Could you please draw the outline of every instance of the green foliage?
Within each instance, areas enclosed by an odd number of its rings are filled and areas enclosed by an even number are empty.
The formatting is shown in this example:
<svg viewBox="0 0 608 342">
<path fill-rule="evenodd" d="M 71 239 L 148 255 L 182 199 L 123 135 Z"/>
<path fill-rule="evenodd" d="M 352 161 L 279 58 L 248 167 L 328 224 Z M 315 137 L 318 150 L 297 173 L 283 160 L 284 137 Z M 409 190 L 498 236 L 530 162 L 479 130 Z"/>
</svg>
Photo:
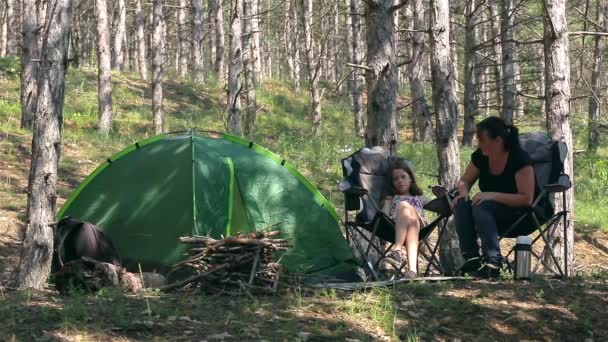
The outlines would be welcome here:
<svg viewBox="0 0 608 342">
<path fill-rule="evenodd" d="M 12 56 L 7 56 L 9 57 L 0 58 L 0 77 L 18 78 L 20 71 L 20 62 L 19 58 Z"/>
</svg>

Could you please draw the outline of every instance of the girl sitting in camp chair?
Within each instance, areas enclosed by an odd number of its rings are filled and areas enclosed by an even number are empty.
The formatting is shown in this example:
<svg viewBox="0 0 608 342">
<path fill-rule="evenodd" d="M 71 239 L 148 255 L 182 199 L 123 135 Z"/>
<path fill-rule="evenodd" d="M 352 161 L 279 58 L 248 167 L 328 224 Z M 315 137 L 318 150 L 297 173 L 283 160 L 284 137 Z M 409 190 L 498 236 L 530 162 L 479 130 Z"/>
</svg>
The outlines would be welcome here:
<svg viewBox="0 0 608 342">
<path fill-rule="evenodd" d="M 393 250 L 388 257 L 389 262 L 392 260 L 401 267 L 407 255 L 409 272 L 405 272 L 405 276 L 409 278 L 417 276 L 417 269 L 418 249 L 420 228 L 425 225 L 423 215 L 424 200 L 422 197 L 422 191 L 416 182 L 413 172 L 406 161 L 402 159 L 398 159 L 389 169 L 387 175 L 391 194 L 383 199 L 382 211 L 392 219 L 395 223 L 395 241 Z M 405 253 L 403 250 L 405 245 Z"/>
</svg>

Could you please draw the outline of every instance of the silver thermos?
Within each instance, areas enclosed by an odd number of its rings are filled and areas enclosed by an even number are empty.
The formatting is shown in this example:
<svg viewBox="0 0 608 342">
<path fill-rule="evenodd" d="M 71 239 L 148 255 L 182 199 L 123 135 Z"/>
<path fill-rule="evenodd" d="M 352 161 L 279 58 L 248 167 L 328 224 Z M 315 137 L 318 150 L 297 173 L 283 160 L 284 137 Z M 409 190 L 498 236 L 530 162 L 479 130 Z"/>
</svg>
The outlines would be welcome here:
<svg viewBox="0 0 608 342">
<path fill-rule="evenodd" d="M 516 238 L 515 255 L 515 259 L 514 278 L 518 280 L 527 279 L 531 279 L 531 249 L 532 239 L 527 236 L 520 236 Z"/>
</svg>

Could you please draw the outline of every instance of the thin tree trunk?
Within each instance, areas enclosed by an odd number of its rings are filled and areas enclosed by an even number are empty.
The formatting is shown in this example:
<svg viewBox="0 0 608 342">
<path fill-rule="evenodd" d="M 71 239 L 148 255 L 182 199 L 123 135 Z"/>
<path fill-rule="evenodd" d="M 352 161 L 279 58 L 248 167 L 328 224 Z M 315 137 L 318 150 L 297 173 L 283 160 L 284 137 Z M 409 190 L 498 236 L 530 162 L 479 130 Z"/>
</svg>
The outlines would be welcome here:
<svg viewBox="0 0 608 342">
<path fill-rule="evenodd" d="M 412 33 L 411 62 L 409 66 L 411 98 L 414 102 L 412 106 L 412 116 L 415 123 L 414 132 L 414 141 L 430 141 L 432 138 L 432 114 L 426 100 L 424 87 L 425 65 L 427 58 L 425 46 L 427 37 L 427 34 L 419 31 L 428 29 L 428 26 L 423 5 L 423 0 L 412 0 L 413 24 L 413 28 L 415 32 Z"/>
<path fill-rule="evenodd" d="M 290 0 L 287 6 L 285 28 L 285 42 L 287 49 L 287 58 L 290 76 L 296 94 L 300 94 L 300 63 L 298 49 L 299 51 L 299 20 L 297 6 L 297 0 Z"/>
<path fill-rule="evenodd" d="M 477 34 L 478 17 L 480 12 L 480 5 L 478 1 L 474 0 L 467 0 L 466 7 L 466 21 L 465 28 L 466 32 L 465 47 L 465 63 L 464 78 L 465 82 L 464 97 L 464 118 L 463 141 L 463 145 L 468 146 L 472 146 L 476 118 L 479 114 L 479 100 L 480 68 L 478 68 L 477 53 L 473 48 L 480 43 Z"/>
<path fill-rule="evenodd" d="M 361 28 L 359 12 L 358 0 L 346 0 L 348 8 L 347 20 L 350 27 L 349 55 L 350 63 L 357 65 L 363 64 L 363 54 L 360 44 L 361 40 L 361 36 L 360 32 Z M 361 70 L 353 69 L 348 79 L 348 87 L 352 102 L 352 107 L 354 118 L 355 133 L 361 138 L 365 138 L 365 130 L 364 113 L 362 109 L 362 103 L 361 94 L 364 81 Z"/>
<path fill-rule="evenodd" d="M 101 133 L 107 135 L 111 129 L 112 121 L 112 95 L 111 72 L 111 66 L 110 43 L 107 6 L 106 0 L 95 0 L 96 20 L 97 42 L 98 78 L 98 115 L 99 119 L 98 128 Z"/>
<path fill-rule="evenodd" d="M 193 23 L 192 46 L 194 62 L 194 82 L 198 84 L 204 83 L 204 64 L 202 50 L 202 46 L 201 46 L 203 37 L 202 34 L 202 7 L 201 0 L 192 0 L 193 14 Z"/>
<path fill-rule="evenodd" d="M 250 47 L 251 45 L 251 56 L 253 68 L 252 67 L 253 79 L 253 84 L 257 86 L 262 80 L 261 69 L 262 69 L 260 49 L 260 14 L 259 16 L 260 8 L 260 0 L 253 0 L 253 5 L 251 25 L 251 29 L 252 33 Z"/>
<path fill-rule="evenodd" d="M 73 60 L 73 67 L 79 68 L 82 63 L 83 59 L 83 36 L 82 29 L 81 18 L 75 18 L 81 10 L 80 5 L 83 3 L 79 2 L 73 6 L 72 27 L 74 28 L 72 34 Z M 35 12 L 35 7 L 34 11 L 32 15 L 36 15 Z"/>
<path fill-rule="evenodd" d="M 223 82 L 226 79 L 224 63 L 224 56 L 225 52 L 224 41 L 224 31 L 223 8 L 223 0 L 217 0 L 217 5 L 215 15 L 215 33 L 216 37 L 215 40 L 216 48 L 215 71 L 219 80 Z"/>
<path fill-rule="evenodd" d="M 309 89 L 311 100 L 311 111 L 310 118 L 311 118 L 313 134 L 317 136 L 320 132 L 321 119 L 322 120 L 320 107 L 321 95 L 319 89 L 319 82 L 320 70 L 322 62 L 320 56 L 323 54 L 316 54 L 320 58 L 315 63 L 315 51 L 316 45 L 313 39 L 312 29 L 313 21 L 312 15 L 313 11 L 313 0 L 303 0 L 301 17 L 303 24 L 304 45 L 306 62 L 308 75 Z"/>
<path fill-rule="evenodd" d="M 19 263 L 16 271 L 15 284 L 18 289 L 32 288 L 40 290 L 44 287 L 50 273 L 53 248 L 53 228 L 55 221 L 57 172 L 60 155 L 62 119 L 67 60 L 71 11 L 70 0 L 51 0 L 48 17 L 53 23 L 46 32 L 42 50 L 39 74 L 37 110 L 33 127 L 32 154 L 28 190 L 28 223 L 25 234 Z"/>
<path fill-rule="evenodd" d="M 32 60 L 39 59 L 38 38 L 38 27 L 36 11 L 36 0 L 23 0 L 22 5 L 22 32 L 23 38 L 21 60 L 21 85 L 20 89 L 21 109 L 21 128 L 26 129 L 31 129 L 36 111 L 37 95 L 38 62 Z"/>
<path fill-rule="evenodd" d="M 502 65 L 502 49 L 500 41 L 500 28 L 498 23 L 500 19 L 499 4 L 495 4 L 499 0 L 489 0 L 489 6 L 488 6 L 490 17 L 489 17 L 491 32 L 491 36 L 495 37 L 492 45 L 493 47 L 495 59 L 493 65 L 496 96 L 497 113 L 502 114 L 502 106 L 503 102 L 502 97 L 502 83 L 503 73 L 501 65 Z"/>
<path fill-rule="evenodd" d="M 565 0 L 546 0 L 544 14 L 544 36 L 545 56 L 547 128 L 552 138 L 567 144 L 568 151 L 565 163 L 565 170 L 574 184 L 573 161 L 573 153 L 572 118 L 569 106 L 570 96 L 570 67 L 568 33 Z M 557 212 L 564 210 L 569 210 L 566 227 L 560 222 L 550 236 L 549 242 L 556 252 L 557 261 L 563 271 L 566 261 L 568 268 L 568 275 L 572 274 L 573 266 L 574 229 L 573 220 L 574 212 L 573 187 L 566 192 L 566 209 L 562 204 L 562 194 L 556 194 L 552 200 Z M 566 242 L 568 246 L 568 254 L 564 257 L 564 248 Z"/>
<path fill-rule="evenodd" d="M 457 119 L 458 105 L 457 100 L 454 96 L 453 85 L 456 82 L 453 77 L 453 66 L 450 54 L 450 27 L 449 4 L 448 0 L 431 0 L 431 53 L 433 102 L 436 119 L 436 144 L 439 162 L 439 179 L 441 184 L 450 189 L 455 187 L 460 176 L 459 148 L 457 138 Z M 451 219 L 440 241 L 440 257 L 441 263 L 446 273 L 451 274 L 456 270 L 457 265 L 461 264 L 461 256 L 453 219 Z"/>
<path fill-rule="evenodd" d="M 115 56 L 114 61 L 114 68 L 121 71 L 125 71 L 125 60 L 124 55 L 123 44 L 126 39 L 126 13 L 125 0 L 116 0 L 116 11 L 117 17 L 115 20 L 116 29 L 114 33 L 114 52 Z"/>
<path fill-rule="evenodd" d="M 3 3 L 0 3 L 1 4 L 3 4 L 0 8 L 4 10 L 0 12 L 0 24 L 1 22 L 0 29 L 0 58 L 4 58 L 6 56 L 8 39 L 8 12 L 6 7 L 5 9 Z"/>
<path fill-rule="evenodd" d="M 207 30 L 208 34 L 207 35 L 208 41 L 209 57 L 208 66 L 209 70 L 215 70 L 215 61 L 217 57 L 216 54 L 217 54 L 216 45 L 217 47 L 216 40 L 215 13 L 217 12 L 217 8 L 218 4 L 217 0 L 208 0 L 207 5 L 207 9 L 208 13 L 207 20 L 208 25 Z"/>
<path fill-rule="evenodd" d="M 367 51 L 367 61 L 366 78 L 368 98 L 367 104 L 366 146 L 383 146 L 394 154 L 396 150 L 397 138 L 397 125 L 396 114 L 398 85 L 397 84 L 397 76 L 398 68 L 396 64 L 396 59 L 393 40 L 395 36 L 393 21 L 393 0 L 372 0 L 367 2 L 367 7 L 365 15 Z"/>
<path fill-rule="evenodd" d="M 342 45 L 342 41 L 343 39 L 340 35 L 340 30 L 339 11 L 338 0 L 335 0 L 334 5 L 333 12 L 334 10 L 333 17 L 332 25 L 333 35 L 333 48 L 331 49 L 332 53 L 333 73 L 333 80 L 334 84 L 340 82 L 340 69 L 342 63 L 340 63 L 340 48 Z M 340 93 L 343 85 L 339 83 L 337 89 Z"/>
<path fill-rule="evenodd" d="M 229 44 L 229 59 L 228 82 L 228 106 L 227 110 L 229 125 L 229 133 L 236 135 L 242 135 L 242 120 L 240 95 L 242 88 L 240 77 L 243 69 L 242 50 L 242 43 L 241 39 L 242 33 L 242 0 L 231 0 Z"/>
<path fill-rule="evenodd" d="M 153 0 L 153 24 L 152 28 L 153 32 L 152 42 L 153 74 L 152 84 L 153 90 L 153 102 L 154 126 L 156 134 L 162 134 L 164 131 L 163 94 L 163 86 L 162 82 L 163 72 L 163 57 L 164 53 L 163 32 L 164 21 L 162 8 L 163 6 L 162 0 Z"/>
<path fill-rule="evenodd" d="M 596 151 L 599 146 L 600 140 L 599 123 L 601 115 L 601 103 L 600 99 L 602 95 L 601 83 L 603 70 L 602 65 L 606 48 L 606 37 L 594 36 L 594 50 L 591 83 L 591 89 L 593 96 L 589 98 L 588 113 L 588 142 L 587 146 L 590 151 Z M 600 27 L 605 27 L 606 21 L 606 15 L 608 12 L 608 0 L 597 0 L 596 24 Z"/>
<path fill-rule="evenodd" d="M 515 0 L 501 0 L 502 5 L 500 14 L 501 20 L 500 36 L 501 40 L 502 56 L 502 109 L 501 116 L 509 124 L 513 122 L 514 118 L 516 96 L 515 71 L 515 43 L 513 40 L 514 20 L 515 16 L 514 12 L 515 4 Z"/>
<path fill-rule="evenodd" d="M 242 23 L 243 27 L 242 38 L 242 56 L 244 73 L 246 104 L 243 130 L 245 135 L 248 136 L 252 133 L 255 123 L 257 107 L 256 100 L 254 75 L 253 74 L 253 67 L 252 34 L 253 24 L 252 26 L 254 4 L 252 0 L 243 0 L 243 18 Z"/>
<path fill-rule="evenodd" d="M 13 48 L 15 44 L 14 41 L 17 38 L 14 32 L 14 23 L 15 17 L 14 12 L 15 0 L 5 0 L 6 8 L 6 14 L 4 22 L 5 22 L 6 28 L 3 28 L 4 42 L 4 47 L 0 49 L 0 56 L 12 55 L 16 53 Z"/>
<path fill-rule="evenodd" d="M 187 38 L 189 36 L 186 23 L 186 18 L 188 5 L 187 0 L 179 0 L 180 7 L 177 13 L 178 31 L 177 29 L 178 49 L 177 49 L 179 56 L 179 71 L 180 77 L 185 78 L 187 77 L 188 72 L 189 50 L 189 46 Z"/>
<path fill-rule="evenodd" d="M 138 52 L 137 56 L 139 69 L 138 69 L 140 77 L 143 81 L 147 81 L 147 68 L 146 45 L 146 38 L 144 33 L 145 19 L 144 13 L 141 7 L 140 0 L 134 0 L 135 6 L 135 10 L 134 14 L 135 24 L 137 35 L 137 42 Z"/>
</svg>

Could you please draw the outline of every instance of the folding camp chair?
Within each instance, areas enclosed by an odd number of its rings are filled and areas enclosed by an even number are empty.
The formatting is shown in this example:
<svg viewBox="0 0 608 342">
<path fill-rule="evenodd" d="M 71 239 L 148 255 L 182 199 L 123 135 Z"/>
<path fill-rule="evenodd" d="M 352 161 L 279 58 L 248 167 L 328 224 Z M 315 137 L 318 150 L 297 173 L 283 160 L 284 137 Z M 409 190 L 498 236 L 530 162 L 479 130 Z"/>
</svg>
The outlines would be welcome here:
<svg viewBox="0 0 608 342">
<path fill-rule="evenodd" d="M 396 159 L 389 155 L 388 151 L 382 147 L 378 146 L 371 148 L 363 148 L 342 160 L 343 177 L 339 187 L 345 198 L 345 218 L 344 222 L 347 240 L 354 246 L 361 258 L 362 265 L 371 275 L 376 280 L 380 279 L 380 270 L 386 257 L 391 251 L 394 245 L 395 231 L 394 222 L 380 210 L 379 205 L 388 188 L 386 174 L 390 166 Z M 438 214 L 436 219 L 420 229 L 419 240 L 427 250 L 419 248 L 419 255 L 428 263 L 423 276 L 428 276 L 433 268 L 440 274 L 444 273 L 437 256 L 438 245 L 447 223 L 447 219 L 452 215 L 450 204 L 451 194 L 444 188 L 440 186 L 435 186 L 432 191 L 437 197 L 425 205 L 424 209 Z M 372 242 L 373 238 L 378 238 L 390 244 L 386 249 L 381 248 Z M 431 233 L 438 227 L 438 238 L 433 247 L 429 240 Z M 397 269 L 396 275 L 404 275 L 405 260 Z M 379 257 L 375 261 L 370 259 L 370 252 L 378 253 Z M 353 238 L 354 234 L 367 242 L 367 246 L 362 246 L 359 238 Z M 353 221 L 350 217 L 352 211 L 357 211 Z M 371 237 L 366 236 L 365 231 L 371 232 Z"/>
<path fill-rule="evenodd" d="M 548 241 L 554 234 L 561 219 L 563 223 L 564 237 L 569 227 L 567 218 L 568 212 L 566 205 L 566 191 L 570 189 L 572 185 L 569 177 L 564 171 L 564 163 L 567 153 L 567 147 L 564 142 L 552 140 L 547 134 L 540 132 L 522 133 L 519 138 L 521 147 L 530 155 L 535 178 L 535 194 L 533 203 L 530 207 L 522 208 L 521 216 L 509 227 L 501 232 L 499 238 L 500 242 L 506 238 L 515 238 L 521 235 L 537 234 L 532 240 L 532 246 L 541 239 L 546 246 L 540 254 L 532 250 L 532 254 L 536 260 L 533 272 L 537 272 L 541 264 L 553 273 L 562 277 L 568 274 L 567 254 L 568 250 L 567 239 L 564 239 L 564 266 L 563 270 L 557 260 L 553 247 Z M 562 193 L 563 210 L 556 214 L 550 199 L 550 195 Z M 504 258 L 507 270 L 512 273 L 516 247 L 512 247 Z M 548 267 L 549 257 L 554 263 L 557 273 L 552 267 Z"/>
</svg>

